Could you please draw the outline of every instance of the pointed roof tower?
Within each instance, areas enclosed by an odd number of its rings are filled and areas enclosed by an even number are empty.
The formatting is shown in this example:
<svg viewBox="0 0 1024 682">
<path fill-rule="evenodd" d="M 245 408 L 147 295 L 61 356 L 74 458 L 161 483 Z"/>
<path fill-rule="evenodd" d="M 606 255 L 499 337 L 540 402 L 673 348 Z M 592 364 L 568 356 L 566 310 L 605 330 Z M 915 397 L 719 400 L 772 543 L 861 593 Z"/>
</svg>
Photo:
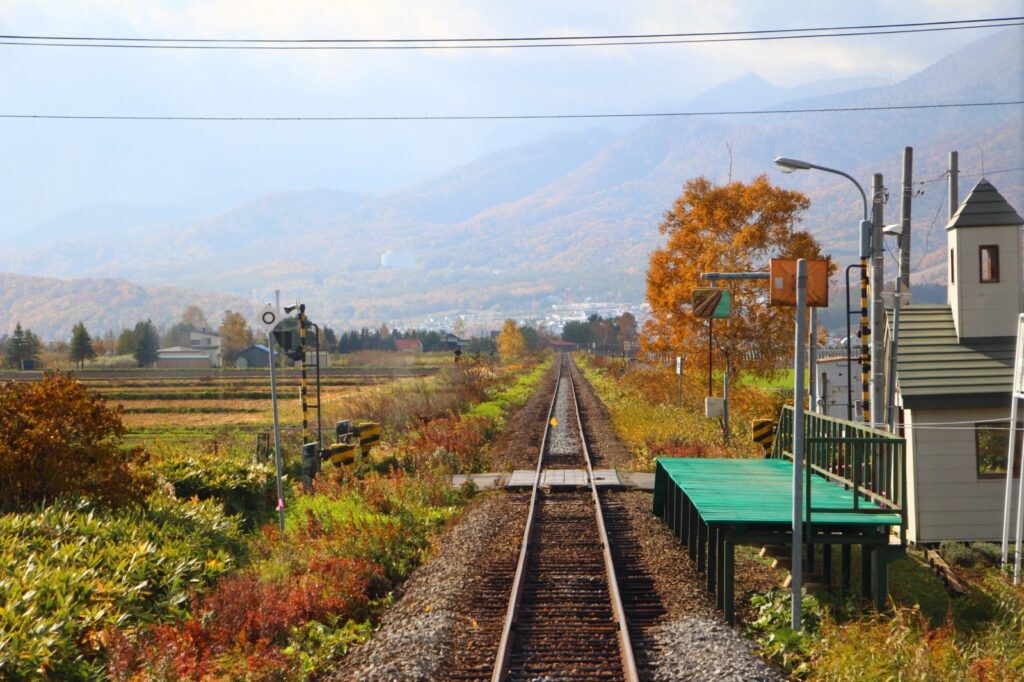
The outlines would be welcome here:
<svg viewBox="0 0 1024 682">
<path fill-rule="evenodd" d="M 947 232 L 949 274 L 947 289 L 957 336 L 960 341 L 1014 337 L 1017 317 L 1024 308 L 1024 277 L 1021 260 L 1021 229 L 1024 219 L 984 177 L 974 187 L 948 223 Z"/>
<path fill-rule="evenodd" d="M 946 229 L 980 227 L 1024 225 L 1024 220 L 996 189 L 996 188 L 983 177 L 971 191 L 947 225 Z"/>
</svg>

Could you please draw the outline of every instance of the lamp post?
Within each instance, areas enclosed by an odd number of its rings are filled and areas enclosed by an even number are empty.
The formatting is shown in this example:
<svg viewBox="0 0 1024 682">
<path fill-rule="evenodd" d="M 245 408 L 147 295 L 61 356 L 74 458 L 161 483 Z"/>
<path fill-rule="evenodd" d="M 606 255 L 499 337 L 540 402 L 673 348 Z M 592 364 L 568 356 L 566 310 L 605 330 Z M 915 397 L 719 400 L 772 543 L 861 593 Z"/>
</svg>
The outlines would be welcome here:
<svg viewBox="0 0 1024 682">
<path fill-rule="evenodd" d="M 863 206 L 863 215 L 860 225 L 860 247 L 859 251 L 861 275 L 860 283 L 861 303 L 860 317 L 862 396 L 862 421 L 870 424 L 872 415 L 869 385 L 872 370 L 869 343 L 870 334 L 868 312 L 868 259 L 872 256 L 871 237 L 872 225 L 869 213 L 869 206 L 865 191 L 858 181 L 850 175 L 842 171 L 800 160 L 784 157 L 777 157 L 773 163 L 783 172 L 790 173 L 800 170 L 817 170 L 841 176 L 849 180 L 857 189 L 861 195 Z M 847 356 L 849 360 L 852 344 L 847 344 Z M 852 375 L 848 379 L 848 386 L 852 385 Z M 850 400 L 850 392 L 848 388 L 848 403 Z"/>
</svg>

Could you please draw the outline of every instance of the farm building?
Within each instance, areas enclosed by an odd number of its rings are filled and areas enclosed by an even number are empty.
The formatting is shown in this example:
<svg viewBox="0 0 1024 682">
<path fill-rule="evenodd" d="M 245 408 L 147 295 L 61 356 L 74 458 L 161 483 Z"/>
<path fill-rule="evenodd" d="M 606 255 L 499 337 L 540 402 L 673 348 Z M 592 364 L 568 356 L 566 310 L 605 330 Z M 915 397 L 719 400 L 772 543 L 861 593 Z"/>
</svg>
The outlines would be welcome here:
<svg viewBox="0 0 1024 682">
<path fill-rule="evenodd" d="M 896 400 L 907 447 L 908 539 L 916 543 L 996 540 L 1001 534 L 1009 431 L 1009 414 L 1017 315 L 1023 310 L 1021 251 L 1021 217 L 987 180 L 980 180 L 947 224 L 948 305 L 908 305 L 900 308 L 896 379 Z"/>
<path fill-rule="evenodd" d="M 400 352 L 412 352 L 417 353 L 423 351 L 422 342 L 417 338 L 411 338 L 409 339 L 395 339 L 396 350 Z"/>
<path fill-rule="evenodd" d="M 158 349 L 155 367 L 159 369 L 207 369 L 214 366 L 210 354 L 187 347 L 178 346 Z"/>
<path fill-rule="evenodd" d="M 452 351 L 466 347 L 469 342 L 460 338 L 452 333 L 446 332 L 442 332 L 440 338 L 439 349 L 442 350 Z"/>
<path fill-rule="evenodd" d="M 189 346 L 193 351 L 203 353 L 207 355 L 210 361 L 210 366 L 219 367 L 223 365 L 221 350 L 221 344 L 220 335 L 216 332 L 209 330 L 190 330 L 189 335 Z"/>
<path fill-rule="evenodd" d="M 240 353 L 236 361 L 236 367 L 241 369 L 252 368 L 269 368 L 269 348 L 265 345 L 259 344 L 255 344 L 248 347 Z"/>
</svg>

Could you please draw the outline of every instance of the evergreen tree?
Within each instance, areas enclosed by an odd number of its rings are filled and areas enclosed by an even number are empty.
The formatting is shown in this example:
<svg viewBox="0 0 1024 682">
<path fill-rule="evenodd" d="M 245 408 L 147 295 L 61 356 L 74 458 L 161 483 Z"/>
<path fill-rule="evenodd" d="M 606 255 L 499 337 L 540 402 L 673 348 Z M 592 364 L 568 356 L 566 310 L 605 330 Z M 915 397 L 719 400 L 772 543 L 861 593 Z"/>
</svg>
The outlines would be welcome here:
<svg viewBox="0 0 1024 682">
<path fill-rule="evenodd" d="M 157 360 L 157 353 L 159 346 L 159 337 L 156 329 L 151 320 L 137 323 L 132 333 L 137 340 L 133 355 L 139 367 L 143 367 L 151 365 Z"/>
<path fill-rule="evenodd" d="M 80 368 L 84 368 L 84 361 L 94 359 L 97 354 L 91 337 L 83 323 L 80 321 L 73 327 L 72 334 L 72 338 L 70 346 L 70 358 L 73 362 L 77 362 Z"/>
<path fill-rule="evenodd" d="M 38 337 L 30 330 L 23 329 L 19 320 L 16 324 L 15 330 L 6 345 L 5 354 L 6 365 L 14 369 L 24 369 L 38 360 L 42 345 Z"/>
<path fill-rule="evenodd" d="M 133 355 L 138 345 L 138 339 L 136 335 L 135 330 L 123 328 L 117 340 L 116 349 L 116 355 Z M 138 325 L 136 325 L 136 330 L 138 329 Z"/>
</svg>

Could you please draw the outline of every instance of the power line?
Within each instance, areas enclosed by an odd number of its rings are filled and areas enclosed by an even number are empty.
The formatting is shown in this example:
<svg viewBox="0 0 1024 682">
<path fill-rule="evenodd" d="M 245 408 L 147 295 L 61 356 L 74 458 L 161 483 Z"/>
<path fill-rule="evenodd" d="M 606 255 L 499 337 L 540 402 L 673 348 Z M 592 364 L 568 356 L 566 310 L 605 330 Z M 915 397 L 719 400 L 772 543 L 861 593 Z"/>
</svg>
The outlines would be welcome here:
<svg viewBox="0 0 1024 682">
<path fill-rule="evenodd" d="M 646 34 L 611 36 L 585 36 L 485 38 L 390 39 L 227 39 L 151 38 L 0 35 L 0 45 L 13 46 L 142 49 L 231 50 L 432 50 L 618 46 L 720 43 L 902 34 L 1006 27 L 1024 25 L 1024 17 L 1008 17 L 995 19 L 978 19 L 955 22 L 920 22 L 905 24 L 883 24 L 866 27 L 831 27 L 819 29 L 782 29 L 710 33 Z"/>
<path fill-rule="evenodd" d="M 816 113 L 833 113 L 970 108 L 1023 105 L 1024 100 L 972 102 L 904 105 L 862 106 L 757 110 L 620 113 L 532 114 L 456 115 L 340 116 L 269 116 L 107 115 L 51 114 L 26 114 L 0 113 L 0 119 L 73 120 L 108 121 L 181 121 L 254 122 L 366 122 L 510 120 L 593 119 L 628 118 L 667 118 L 713 116 L 739 116 Z"/>
</svg>

